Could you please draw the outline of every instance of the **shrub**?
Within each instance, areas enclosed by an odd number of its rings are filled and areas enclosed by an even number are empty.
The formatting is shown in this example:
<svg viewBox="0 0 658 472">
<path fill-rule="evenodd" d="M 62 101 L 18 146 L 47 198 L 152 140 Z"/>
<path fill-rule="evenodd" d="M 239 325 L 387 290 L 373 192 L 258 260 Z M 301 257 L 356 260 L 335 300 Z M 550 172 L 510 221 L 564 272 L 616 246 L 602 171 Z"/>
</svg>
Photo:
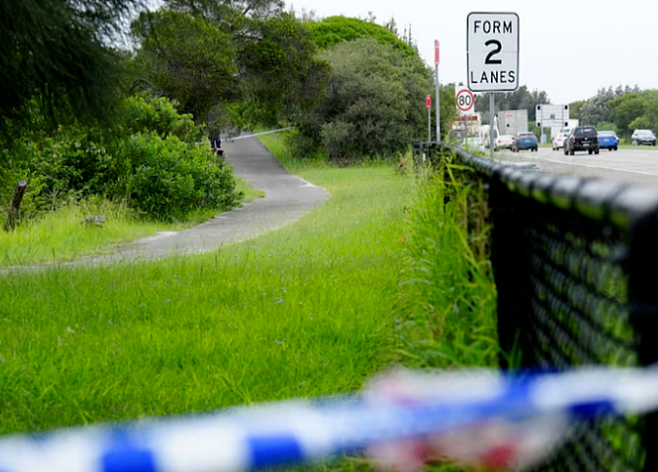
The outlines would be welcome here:
<svg viewBox="0 0 658 472">
<path fill-rule="evenodd" d="M 174 136 L 163 138 L 155 132 L 133 134 L 123 140 L 118 147 L 116 155 L 107 170 L 107 174 L 113 183 L 109 189 L 109 194 L 113 197 L 126 199 L 129 206 L 152 218 L 176 220 L 183 219 L 188 213 L 201 209 L 227 209 L 237 204 L 240 196 L 235 190 L 235 183 L 230 169 L 222 160 L 218 160 L 206 147 L 191 146 Z"/>
<path fill-rule="evenodd" d="M 141 132 L 154 132 L 162 136 L 173 135 L 188 143 L 196 143 L 206 138 L 202 127 L 195 125 L 192 114 L 182 114 L 177 111 L 177 102 L 169 100 L 163 97 L 154 97 L 148 94 L 141 94 L 126 98 L 120 106 L 117 118 L 117 132 L 121 137 Z"/>
</svg>

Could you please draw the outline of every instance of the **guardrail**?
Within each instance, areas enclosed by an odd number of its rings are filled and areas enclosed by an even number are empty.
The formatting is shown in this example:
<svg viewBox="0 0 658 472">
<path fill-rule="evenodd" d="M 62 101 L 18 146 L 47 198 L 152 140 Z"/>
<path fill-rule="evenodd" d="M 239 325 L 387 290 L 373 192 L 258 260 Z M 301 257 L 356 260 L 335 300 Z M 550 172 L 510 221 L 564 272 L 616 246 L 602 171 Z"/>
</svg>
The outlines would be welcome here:
<svg viewBox="0 0 658 472">
<path fill-rule="evenodd" d="M 564 369 L 572 366 L 591 365 L 645 366 L 658 361 L 658 285 L 652 273 L 658 268 L 658 192 L 601 180 L 562 176 L 531 170 L 524 170 L 475 156 L 457 147 L 446 145 L 441 149 L 451 151 L 464 163 L 473 167 L 488 186 L 488 202 L 492 227 L 491 258 L 498 295 L 498 334 L 502 351 L 501 364 L 505 367 Z M 658 454 L 652 449 L 658 437 L 658 417 L 653 414 L 642 418 L 610 418 L 583 423 L 559 455 L 541 470 L 592 471 L 608 470 L 657 471 Z M 516 366 L 510 366 L 510 359 L 516 359 Z"/>
</svg>

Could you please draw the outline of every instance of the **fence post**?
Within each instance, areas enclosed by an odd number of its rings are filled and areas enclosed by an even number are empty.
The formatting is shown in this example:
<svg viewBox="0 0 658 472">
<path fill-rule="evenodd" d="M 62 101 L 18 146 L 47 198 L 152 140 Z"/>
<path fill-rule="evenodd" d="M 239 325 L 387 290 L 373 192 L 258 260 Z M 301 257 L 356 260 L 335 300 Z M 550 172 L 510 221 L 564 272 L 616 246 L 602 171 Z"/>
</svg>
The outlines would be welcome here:
<svg viewBox="0 0 658 472">
<path fill-rule="evenodd" d="M 658 362 L 658 344 L 655 339 L 658 332 L 658 293 L 654 271 L 658 269 L 658 210 L 654 210 L 641 218 L 631 227 L 631 233 L 628 263 L 628 294 L 631 318 L 638 341 L 637 351 L 641 365 L 647 366 Z M 655 449 L 658 439 L 658 412 L 653 412 L 645 416 L 645 427 L 642 438 L 646 457 L 644 468 L 646 472 L 658 470 L 658 455 Z"/>
<path fill-rule="evenodd" d="M 27 187 L 27 180 L 20 180 L 17 184 L 14 194 L 12 202 L 7 214 L 7 219 L 4 228 L 5 231 L 8 232 L 15 230 L 17 220 L 20 206 L 23 197 Z"/>
<path fill-rule="evenodd" d="M 520 233 L 521 229 L 518 223 L 519 216 L 510 201 L 511 193 L 501 180 L 500 170 L 496 170 L 492 175 L 489 185 L 489 199 L 492 223 L 492 251 L 491 256 L 495 282 L 498 296 L 497 305 L 497 328 L 501 353 L 499 357 L 500 367 L 506 370 L 517 366 L 511 365 L 510 358 L 518 354 L 515 344 L 520 333 L 523 315 L 523 302 L 526 298 L 523 293 L 519 272 L 523 250 L 522 246 L 523 240 Z"/>
</svg>

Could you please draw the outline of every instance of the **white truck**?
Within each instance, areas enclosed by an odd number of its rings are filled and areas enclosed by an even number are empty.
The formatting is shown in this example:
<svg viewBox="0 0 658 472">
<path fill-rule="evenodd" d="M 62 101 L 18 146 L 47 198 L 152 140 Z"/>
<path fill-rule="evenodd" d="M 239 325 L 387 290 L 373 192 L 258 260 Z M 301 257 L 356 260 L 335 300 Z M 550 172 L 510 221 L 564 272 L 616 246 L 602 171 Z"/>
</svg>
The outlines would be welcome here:
<svg viewBox="0 0 658 472">
<path fill-rule="evenodd" d="M 527 110 L 523 109 L 524 110 L 512 110 L 500 111 L 497 116 L 498 126 L 498 131 L 499 135 L 508 135 L 515 136 L 520 132 L 528 132 L 528 115 Z"/>
</svg>

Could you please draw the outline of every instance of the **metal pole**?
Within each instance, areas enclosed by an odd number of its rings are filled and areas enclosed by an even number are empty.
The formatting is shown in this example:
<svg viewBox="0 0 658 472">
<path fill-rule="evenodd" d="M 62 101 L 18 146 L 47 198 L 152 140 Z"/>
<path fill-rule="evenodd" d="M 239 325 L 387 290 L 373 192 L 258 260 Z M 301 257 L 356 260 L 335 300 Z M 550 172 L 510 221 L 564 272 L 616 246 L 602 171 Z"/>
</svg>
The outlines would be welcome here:
<svg viewBox="0 0 658 472">
<path fill-rule="evenodd" d="M 432 140 L 431 139 L 431 107 L 429 106 L 427 107 L 428 115 L 428 142 L 429 144 Z"/>
<path fill-rule="evenodd" d="M 490 126 L 489 137 L 490 157 L 493 161 L 494 157 L 494 123 L 495 109 L 494 94 L 492 91 L 490 94 Z"/>
<path fill-rule="evenodd" d="M 436 97 L 435 101 L 436 101 L 435 107 L 436 123 L 436 140 L 437 144 L 441 144 L 440 127 L 440 98 L 439 75 L 439 67 L 437 63 L 435 66 L 435 93 Z"/>
</svg>

